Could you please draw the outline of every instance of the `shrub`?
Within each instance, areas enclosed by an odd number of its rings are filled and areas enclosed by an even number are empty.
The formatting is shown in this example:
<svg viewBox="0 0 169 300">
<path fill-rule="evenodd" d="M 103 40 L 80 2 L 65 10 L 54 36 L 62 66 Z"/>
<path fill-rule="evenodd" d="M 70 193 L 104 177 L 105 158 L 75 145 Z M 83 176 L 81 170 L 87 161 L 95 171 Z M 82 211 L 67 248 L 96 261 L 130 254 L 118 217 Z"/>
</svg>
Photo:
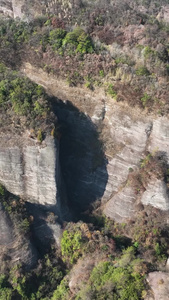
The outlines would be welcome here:
<svg viewBox="0 0 169 300">
<path fill-rule="evenodd" d="M 149 70 L 144 66 L 142 66 L 137 69 L 136 70 L 136 75 L 141 76 L 149 76 L 150 74 Z"/>
<path fill-rule="evenodd" d="M 28 78 L 19 76 L 18 72 L 13 72 L 6 68 L 2 66 L 0 69 L 0 107 L 7 109 L 11 107 L 15 113 L 19 115 L 32 116 L 32 118 L 39 116 L 43 116 L 45 111 L 49 111 L 46 106 L 46 101 L 47 97 L 46 97 L 43 89 L 41 86 L 31 82 Z"/>
<path fill-rule="evenodd" d="M 135 270 L 130 265 L 123 267 L 119 267 L 121 266 L 115 267 L 111 262 L 105 261 L 101 262 L 92 270 L 88 284 L 88 288 L 79 292 L 76 299 L 105 299 L 126 300 L 130 299 L 135 300 L 141 299 L 141 295 L 144 288 L 144 277 L 136 272 L 132 272 Z M 121 258 L 123 259 L 124 254 Z M 129 253 L 132 250 L 130 249 Z M 83 297 L 80 296 L 83 294 Z"/>
<path fill-rule="evenodd" d="M 37 137 L 37 139 L 41 144 L 43 140 L 43 134 L 41 129 L 39 129 L 38 132 Z"/>
<path fill-rule="evenodd" d="M 154 57 L 156 54 L 157 53 L 148 46 L 147 45 L 144 49 L 144 57 L 147 59 L 151 57 Z"/>
<path fill-rule="evenodd" d="M 144 107 L 146 106 L 148 99 L 149 101 L 151 97 L 146 93 L 144 93 L 143 97 L 141 99 L 142 103 Z"/>
<path fill-rule="evenodd" d="M 64 278 L 61 282 L 60 284 L 55 291 L 54 290 L 53 297 L 52 296 L 51 300 L 63 300 L 68 299 L 67 297 L 69 289 L 67 280 Z"/>
<path fill-rule="evenodd" d="M 72 232 L 68 232 L 70 231 L 66 230 L 63 232 L 63 236 L 61 240 L 61 249 L 62 255 L 64 260 L 69 260 L 72 265 L 78 258 L 79 258 L 82 253 L 83 242 L 82 235 L 80 231 Z"/>
<path fill-rule="evenodd" d="M 83 54 L 88 53 L 93 53 L 94 51 L 91 39 L 90 38 L 85 32 L 82 32 L 78 38 L 77 41 L 78 41 L 78 45 L 76 49 L 76 52 L 78 52 Z"/>
<path fill-rule="evenodd" d="M 4 187 L 0 184 L 0 195 L 3 196 L 5 195 L 5 191 Z"/>
<path fill-rule="evenodd" d="M 113 84 L 109 84 L 107 90 L 107 94 L 108 94 L 115 99 L 117 98 L 117 94 L 115 90 L 114 89 Z"/>
<path fill-rule="evenodd" d="M 54 50 L 57 50 L 62 46 L 63 40 L 66 35 L 66 30 L 60 28 L 56 28 L 58 29 L 55 29 L 51 31 L 50 30 L 49 38 L 49 42 L 52 46 L 53 51 Z"/>
<path fill-rule="evenodd" d="M 93 53 L 94 51 L 94 50 L 91 39 L 87 33 L 82 29 L 80 27 L 76 27 L 72 32 L 67 33 L 63 41 L 63 45 L 67 46 L 70 45 L 74 46 L 76 52 L 78 52 L 82 54 L 89 53 Z"/>
</svg>

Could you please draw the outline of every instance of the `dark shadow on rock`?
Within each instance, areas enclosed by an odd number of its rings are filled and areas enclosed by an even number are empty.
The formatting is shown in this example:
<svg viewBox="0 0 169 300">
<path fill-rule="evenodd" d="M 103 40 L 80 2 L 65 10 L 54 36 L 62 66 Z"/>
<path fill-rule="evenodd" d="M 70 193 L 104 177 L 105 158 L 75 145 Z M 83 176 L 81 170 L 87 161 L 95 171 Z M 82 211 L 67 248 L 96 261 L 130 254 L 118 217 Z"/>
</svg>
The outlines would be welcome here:
<svg viewBox="0 0 169 300">
<path fill-rule="evenodd" d="M 30 216 L 32 220 L 31 228 L 31 238 L 34 245 L 38 251 L 40 257 L 41 257 L 49 251 L 53 243 L 59 243 L 60 238 L 61 234 L 61 221 L 57 215 L 56 212 L 56 207 L 54 206 L 48 206 L 27 202 L 26 205 L 27 211 Z"/>
<path fill-rule="evenodd" d="M 18 211 L 14 211 L 14 207 L 16 208 L 17 203 L 20 202 L 20 198 L 10 193 L 6 190 L 4 195 L 0 198 L 0 224 L 1 228 L 0 237 L 0 251 L 2 251 L 1 255 L 3 255 L 1 259 L 8 267 L 17 262 L 19 264 L 20 262 L 25 270 L 29 270 L 36 265 L 38 259 L 38 255 L 37 250 L 34 246 L 31 236 L 31 233 L 27 227 L 27 223 L 25 223 L 26 217 L 26 211 L 25 206 L 21 207 L 18 206 Z M 20 217 L 23 212 L 23 219 Z M 12 203 L 14 206 L 13 208 Z"/>
<path fill-rule="evenodd" d="M 0 247 L 1 245 L 5 246 L 12 243 L 14 239 L 13 232 L 13 225 L 10 219 L 7 215 L 3 208 L 2 204 L 0 203 L 0 235 Z"/>
<path fill-rule="evenodd" d="M 102 142 L 99 139 L 99 134 L 96 126 L 89 117 L 80 111 L 69 101 L 64 101 L 64 102 L 53 97 L 51 100 L 53 108 L 53 110 L 57 117 L 60 125 L 59 131 L 61 135 L 60 142 L 60 162 L 61 170 L 66 188 L 69 208 L 74 212 L 78 219 L 78 214 L 84 211 L 89 205 L 103 196 L 106 186 L 108 178 L 107 169 L 107 161 L 104 154 Z"/>
</svg>

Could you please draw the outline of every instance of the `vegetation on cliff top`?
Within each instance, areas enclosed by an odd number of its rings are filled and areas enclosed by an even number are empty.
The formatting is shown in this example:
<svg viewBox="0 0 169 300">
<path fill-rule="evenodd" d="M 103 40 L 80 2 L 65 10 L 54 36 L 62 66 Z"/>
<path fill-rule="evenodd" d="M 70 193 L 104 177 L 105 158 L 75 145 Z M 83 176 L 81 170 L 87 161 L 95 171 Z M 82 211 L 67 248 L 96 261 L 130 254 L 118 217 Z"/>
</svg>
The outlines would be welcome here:
<svg viewBox="0 0 169 300">
<path fill-rule="evenodd" d="M 107 3 L 107 9 L 105 6 L 98 8 L 95 3 L 89 8 L 86 3 L 82 8 L 79 0 L 79 8 L 71 21 L 65 17 L 64 20 L 50 15 L 41 17 L 28 23 L 22 21 L 9 19 L 8 20 L 0 19 L 0 57 L 8 65 L 15 67 L 27 61 L 54 75 L 56 75 L 66 80 L 69 85 L 74 86 L 82 84 L 91 89 L 103 88 L 105 92 L 117 101 L 127 101 L 131 106 L 138 105 L 144 109 L 155 112 L 161 115 L 168 113 L 168 67 L 169 63 L 168 32 L 168 25 L 153 16 L 155 9 L 154 2 L 143 3 L 151 13 L 150 16 L 145 12 L 136 12 L 132 5 L 128 7 L 128 15 L 126 15 L 126 9 L 119 4 L 115 3 L 114 9 L 117 13 L 115 16 L 111 5 Z M 110 12 L 114 14 L 114 18 L 110 17 Z M 110 86 L 113 86 L 113 92 L 110 92 Z M 123 17 L 119 19 L 120 10 Z M 79 16 L 83 17 L 80 22 Z M 76 21 L 77 25 L 72 24 Z M 87 18 L 84 24 L 85 17 Z M 70 13 L 73 14 L 74 10 Z"/>
<path fill-rule="evenodd" d="M 82 1 L 76 1 L 77 8 L 68 19 L 54 16 L 46 16 L 27 23 L 19 20 L 5 19 L 0 19 L 0 59 L 9 67 L 18 69 L 23 62 L 29 62 L 51 74 L 59 76 L 67 81 L 69 85 L 74 86 L 82 84 L 91 89 L 104 88 L 105 93 L 117 101 L 127 101 L 131 106 L 137 105 L 149 111 L 153 110 L 160 115 L 169 113 L 168 103 L 169 50 L 168 37 L 169 28 L 167 24 L 157 19 L 154 13 L 158 12 L 159 3 L 150 0 L 141 2 L 145 8 L 142 13 L 137 14 L 135 4 L 139 1 L 132 1 L 133 6 L 122 2 L 116 3 L 111 7 L 108 1 L 96 8 L 94 0 L 91 6 L 81 6 Z M 0 277 L 0 299 L 5 300 L 27 300 L 106 299 L 137 300 L 145 298 L 148 288 L 145 281 L 146 274 L 151 271 L 157 270 L 164 266 L 168 253 L 169 238 L 167 225 L 162 222 L 163 214 L 157 210 L 141 207 L 136 217 L 126 223 L 119 224 L 104 217 L 98 210 L 88 214 L 87 221 L 74 223 L 63 224 L 64 228 L 60 250 L 51 243 L 51 249 L 38 262 L 36 267 L 28 273 L 23 265 L 17 264 L 10 270 L 7 263 Z M 11 71 L 1 63 L 0 68 L 0 112 L 9 118 L 17 116 L 17 121 L 23 127 L 22 116 L 26 117 L 25 127 L 36 129 L 39 142 L 43 140 L 43 127 L 50 113 L 48 99 L 42 87 L 33 83 L 15 71 Z M 24 201 L 16 197 L 14 198 L 0 186 L 0 198 L 3 208 L 22 234 L 30 235 L 30 218 L 27 214 Z M 141 162 L 140 171 L 129 174 L 129 181 L 134 187 L 137 194 L 144 190 L 148 179 L 154 174 L 158 178 L 163 177 L 168 183 L 168 169 L 155 157 L 149 155 Z M 81 260 L 86 266 L 80 274 L 74 291 L 70 284 L 74 268 L 79 272 L 78 266 Z M 4 257 L 4 261 L 8 262 L 9 257 Z M 53 123 L 49 127 L 53 130 Z M 80 216 L 85 220 L 86 216 Z M 85 270 L 85 278 L 82 276 Z M 163 0 L 163 4 L 168 2 Z"/>
<path fill-rule="evenodd" d="M 0 108 L 6 110 L 10 108 L 17 114 L 26 116 L 30 115 L 34 118 L 38 117 L 36 116 L 42 117 L 47 111 L 46 96 L 44 91 L 42 87 L 32 82 L 27 78 L 19 76 L 19 73 L 13 72 L 8 69 L 2 64 L 0 66 Z"/>
<path fill-rule="evenodd" d="M 32 137 L 37 137 L 38 141 L 42 142 L 44 134 L 43 132 L 51 132 L 54 128 L 57 121 L 51 109 L 50 97 L 46 94 L 42 86 L 38 85 L 34 83 L 30 80 L 17 71 L 13 71 L 1 63 L 0 66 L 0 112 L 1 116 L 0 129 L 13 123 L 18 128 L 30 128 Z M 8 118 L 5 117 L 8 116 Z"/>
</svg>

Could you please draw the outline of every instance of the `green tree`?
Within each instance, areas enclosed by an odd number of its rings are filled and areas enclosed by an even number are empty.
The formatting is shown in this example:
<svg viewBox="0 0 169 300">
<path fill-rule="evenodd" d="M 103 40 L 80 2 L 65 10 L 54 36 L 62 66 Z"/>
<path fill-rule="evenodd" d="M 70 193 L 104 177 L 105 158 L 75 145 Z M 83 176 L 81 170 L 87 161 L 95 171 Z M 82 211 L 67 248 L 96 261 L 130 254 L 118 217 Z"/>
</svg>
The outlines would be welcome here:
<svg viewBox="0 0 169 300">
<path fill-rule="evenodd" d="M 82 250 L 83 242 L 82 236 L 80 231 L 74 232 L 70 232 L 67 230 L 66 229 L 63 233 L 63 236 L 61 240 L 61 249 L 62 255 L 64 260 L 70 260 L 70 263 L 74 263 L 78 258 L 81 254 Z"/>
</svg>

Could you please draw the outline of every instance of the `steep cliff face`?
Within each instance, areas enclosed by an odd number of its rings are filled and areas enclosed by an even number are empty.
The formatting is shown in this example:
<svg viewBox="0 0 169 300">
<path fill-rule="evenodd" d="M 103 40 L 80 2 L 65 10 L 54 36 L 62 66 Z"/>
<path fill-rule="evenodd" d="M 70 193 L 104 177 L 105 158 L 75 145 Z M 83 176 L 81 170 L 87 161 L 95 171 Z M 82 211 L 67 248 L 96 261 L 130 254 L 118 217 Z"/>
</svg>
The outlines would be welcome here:
<svg viewBox="0 0 169 300">
<path fill-rule="evenodd" d="M 154 206 L 168 210 L 168 195 L 166 183 L 161 182 L 156 185 L 156 190 L 151 190 L 154 182 L 150 182 L 144 195 L 139 199 L 128 182 L 129 171 L 137 169 L 147 150 L 151 152 L 164 152 L 168 160 L 168 139 L 167 135 L 168 119 L 163 117 L 156 117 L 136 107 L 132 107 L 122 103 L 117 103 L 111 98 L 107 96 L 107 91 L 97 87 L 92 91 L 83 87 L 69 87 L 64 81 L 46 73 L 42 69 L 34 68 L 28 63 L 22 65 L 22 71 L 34 81 L 44 86 L 49 93 L 58 98 L 53 100 L 53 108 L 63 126 L 62 131 L 60 160 L 70 204 L 78 205 L 83 207 L 96 200 L 102 200 L 103 209 L 106 215 L 119 221 L 129 218 L 135 213 L 135 206 L 141 200 L 144 205 L 153 204 L 152 196 L 156 194 L 156 202 Z M 135 2 L 125 1 L 125 5 L 114 0 L 109 6 L 110 10 L 115 10 L 117 20 L 113 21 L 106 10 L 108 21 L 111 25 L 117 23 L 122 25 L 122 32 L 118 35 L 124 37 L 123 41 L 113 39 L 117 33 L 110 28 L 112 40 L 107 42 L 111 57 L 111 65 L 115 64 L 110 78 L 117 86 L 125 82 L 126 86 L 121 86 L 121 96 L 118 100 L 125 99 L 130 103 L 137 103 L 145 107 L 145 101 L 149 102 L 147 107 L 150 111 L 151 102 L 151 90 L 156 89 L 162 83 L 161 88 L 167 91 L 167 80 L 166 71 L 162 74 L 157 71 L 153 77 L 154 71 L 151 67 L 151 58 L 162 65 L 169 58 L 166 54 L 159 63 L 159 53 L 160 44 L 153 50 L 146 46 L 148 42 L 145 38 L 145 31 L 149 29 L 148 11 L 156 17 L 160 11 L 160 7 L 156 8 L 151 2 L 147 10 L 140 6 L 136 7 Z M 22 195 L 39 204 L 55 205 L 58 195 L 57 188 L 60 176 L 54 165 L 57 165 L 58 156 L 54 154 L 55 150 L 49 141 L 45 141 L 42 145 L 29 145 L 18 148 L 14 143 L 12 147 L 8 145 L 5 152 L 2 147 L 1 152 L 5 159 L 1 161 L 1 181 L 12 192 Z M 71 19 L 75 11 L 85 7 L 85 13 L 90 16 L 90 24 L 84 20 L 84 25 L 92 35 L 100 36 L 99 27 L 105 24 L 103 14 L 108 1 L 102 6 L 99 1 L 50 1 L 16 1 L 7 2 L 5 7 L 12 10 L 15 17 L 30 19 L 43 11 L 55 13 L 58 18 L 66 19 L 66 26 L 71 25 Z M 50 52 L 45 47 L 44 52 L 34 50 L 48 67 L 55 62 L 54 58 L 48 60 Z M 98 2 L 102 9 L 99 13 L 92 14 L 88 6 L 90 3 L 94 10 Z M 136 10 L 143 13 L 145 20 L 141 20 L 139 24 Z M 137 95 L 140 85 L 146 92 Z M 134 86 L 137 82 L 134 94 L 127 84 Z M 160 95 L 158 101 L 153 100 L 154 105 L 160 105 Z M 131 69 L 133 65 L 132 58 L 136 61 L 135 69 Z M 147 70 L 137 67 L 146 64 Z M 126 19 L 126 25 L 122 19 L 121 12 Z M 167 9 L 163 10 L 166 22 Z M 147 88 L 146 78 L 150 80 Z M 163 115 L 164 106 L 159 113 Z M 8 162 L 5 173 L 5 161 Z M 104 63 L 103 68 L 99 74 L 103 75 Z M 109 84 L 103 81 L 102 86 Z M 136 101 L 130 98 L 137 97 Z M 6 4 L 1 0 L 2 6 Z M 97 18 L 102 17 L 100 22 Z M 144 26 L 145 21 L 148 27 Z M 22 62 L 27 58 L 23 57 Z M 50 24 L 53 20 L 48 20 Z M 166 203 L 163 207 L 162 203 Z"/>
<path fill-rule="evenodd" d="M 4 255 L 8 255 L 11 260 L 11 266 L 15 263 L 23 263 L 26 268 L 30 268 L 36 264 L 40 253 L 41 253 L 50 247 L 50 243 L 54 240 L 58 244 L 60 243 L 61 227 L 55 219 L 55 213 L 60 219 L 64 219 L 68 214 L 68 208 L 66 204 L 66 197 L 62 190 L 64 185 L 61 176 L 59 158 L 59 144 L 58 140 L 49 135 L 46 136 L 45 140 L 41 143 L 31 137 L 29 131 L 27 131 L 19 135 L 9 132 L 5 134 L 1 132 L 0 137 L 1 141 L 0 150 L 0 181 L 6 188 L 11 193 L 19 196 L 27 202 L 26 206 L 28 214 L 33 219 L 33 223 L 31 227 L 31 239 L 18 231 L 18 220 L 11 220 L 9 215 L 4 210 L 2 206 L 0 210 L 0 222 L 1 226 L 0 243 L 0 247 L 2 254 L 2 261 Z M 19 199 L 13 201 L 18 203 Z M 52 217 L 53 222 L 49 221 Z"/>
<path fill-rule="evenodd" d="M 16 195 L 19 195 L 32 202 L 37 204 L 50 205 L 56 206 L 59 199 L 58 190 L 59 176 L 58 143 L 52 137 L 48 136 L 41 144 L 30 138 L 27 133 L 27 138 L 24 136 L 17 136 L 13 137 L 9 134 L 5 135 L 1 134 L 0 161 L 0 180 L 10 192 Z"/>
<path fill-rule="evenodd" d="M 36 82 L 42 84 L 48 92 L 60 98 L 65 102 L 57 101 L 53 104 L 59 119 L 67 125 L 62 137 L 61 161 L 65 178 L 67 184 L 68 194 L 72 201 L 77 202 L 80 206 L 84 203 L 89 203 L 97 199 L 102 199 L 103 210 L 106 215 L 121 222 L 133 216 L 136 211 L 136 207 L 140 200 L 132 187 L 128 181 L 128 176 L 131 170 L 137 170 L 141 159 L 145 157 L 145 153 L 148 149 L 151 153 L 164 152 L 168 161 L 168 130 L 169 122 L 167 117 L 154 117 L 152 113 L 146 116 L 145 112 L 137 108 L 130 108 L 126 105 L 120 104 L 105 95 L 102 90 L 95 92 L 85 91 L 80 87 L 73 88 L 69 87 L 62 81 L 26 64 L 23 69 L 26 75 Z M 154 180 L 147 188 L 141 199 L 142 203 L 146 205 L 150 204 L 163 210 L 168 210 L 169 206 L 168 189 L 165 183 L 161 181 L 156 184 Z M 98 138 L 94 139 L 94 135 L 98 130 L 104 145 L 105 155 L 102 149 L 99 153 L 99 150 L 102 145 Z M 154 194 L 155 196 L 155 201 L 151 200 Z M 67 99 L 71 100 L 72 104 L 67 101 Z"/>
</svg>

